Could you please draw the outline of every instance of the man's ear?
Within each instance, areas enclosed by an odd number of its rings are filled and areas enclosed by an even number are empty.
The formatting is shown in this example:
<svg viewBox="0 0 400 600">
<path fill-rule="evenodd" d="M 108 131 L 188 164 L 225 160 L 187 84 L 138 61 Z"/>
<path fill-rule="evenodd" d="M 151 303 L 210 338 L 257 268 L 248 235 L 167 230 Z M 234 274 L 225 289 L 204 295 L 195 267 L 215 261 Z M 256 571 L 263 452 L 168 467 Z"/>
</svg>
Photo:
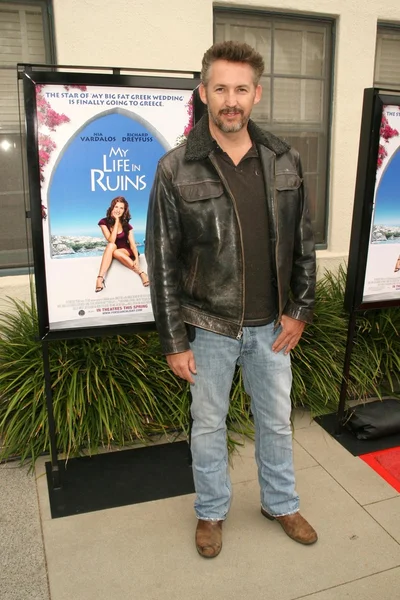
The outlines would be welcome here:
<svg viewBox="0 0 400 600">
<path fill-rule="evenodd" d="M 256 90 L 256 92 L 253 104 L 257 104 L 260 102 L 262 95 L 262 87 L 261 85 L 257 85 Z"/>
<path fill-rule="evenodd" d="M 205 104 L 207 104 L 207 98 L 206 89 L 203 83 L 200 83 L 199 88 L 199 94 L 201 101 Z"/>
</svg>

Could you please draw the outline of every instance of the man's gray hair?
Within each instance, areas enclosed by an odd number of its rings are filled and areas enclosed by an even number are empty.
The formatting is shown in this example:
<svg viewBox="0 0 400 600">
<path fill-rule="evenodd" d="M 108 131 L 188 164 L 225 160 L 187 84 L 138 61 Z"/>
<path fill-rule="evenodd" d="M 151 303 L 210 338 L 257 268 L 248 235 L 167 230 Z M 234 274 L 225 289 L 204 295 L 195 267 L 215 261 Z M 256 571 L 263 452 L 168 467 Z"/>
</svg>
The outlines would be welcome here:
<svg viewBox="0 0 400 600">
<path fill-rule="evenodd" d="M 253 48 L 249 45 L 245 43 L 234 41 L 223 41 L 215 44 L 208 49 L 203 56 L 202 63 L 201 78 L 204 85 L 207 85 L 209 78 L 210 67 L 216 60 L 225 60 L 231 62 L 245 63 L 252 67 L 254 74 L 254 84 L 258 85 L 260 78 L 264 71 L 264 61 L 261 55 Z"/>
</svg>

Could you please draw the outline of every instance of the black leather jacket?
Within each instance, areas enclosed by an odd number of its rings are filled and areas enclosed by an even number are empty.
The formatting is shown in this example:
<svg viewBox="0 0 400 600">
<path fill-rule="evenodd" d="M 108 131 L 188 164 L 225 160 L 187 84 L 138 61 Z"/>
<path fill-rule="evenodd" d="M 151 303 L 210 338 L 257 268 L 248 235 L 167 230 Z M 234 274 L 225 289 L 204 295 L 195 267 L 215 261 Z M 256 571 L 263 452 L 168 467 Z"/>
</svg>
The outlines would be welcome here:
<svg viewBox="0 0 400 600">
<path fill-rule="evenodd" d="M 215 160 L 214 143 L 209 132 L 208 119 L 206 114 L 190 133 L 187 142 L 170 151 L 160 159 L 150 196 L 146 237 L 146 248 L 152 304 L 163 352 L 167 354 L 189 350 L 186 323 L 232 337 L 240 338 L 244 312 L 244 264 L 241 231 L 234 198 Z M 251 137 L 257 146 L 264 174 L 268 207 L 274 273 L 278 292 L 279 319 L 283 313 L 300 320 L 311 322 L 315 290 L 315 252 L 299 155 L 283 141 L 249 121 L 248 128 Z"/>
</svg>

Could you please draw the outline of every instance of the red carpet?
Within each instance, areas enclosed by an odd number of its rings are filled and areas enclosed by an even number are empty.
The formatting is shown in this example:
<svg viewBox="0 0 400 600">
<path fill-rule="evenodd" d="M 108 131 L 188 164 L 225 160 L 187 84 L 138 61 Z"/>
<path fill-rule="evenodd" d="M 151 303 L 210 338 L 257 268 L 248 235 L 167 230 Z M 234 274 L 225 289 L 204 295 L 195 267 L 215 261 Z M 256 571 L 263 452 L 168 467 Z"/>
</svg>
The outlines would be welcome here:
<svg viewBox="0 0 400 600">
<path fill-rule="evenodd" d="M 370 466 L 398 492 L 400 492 L 400 446 L 388 449 L 374 452 L 368 454 L 360 455 L 360 458 Z"/>
</svg>

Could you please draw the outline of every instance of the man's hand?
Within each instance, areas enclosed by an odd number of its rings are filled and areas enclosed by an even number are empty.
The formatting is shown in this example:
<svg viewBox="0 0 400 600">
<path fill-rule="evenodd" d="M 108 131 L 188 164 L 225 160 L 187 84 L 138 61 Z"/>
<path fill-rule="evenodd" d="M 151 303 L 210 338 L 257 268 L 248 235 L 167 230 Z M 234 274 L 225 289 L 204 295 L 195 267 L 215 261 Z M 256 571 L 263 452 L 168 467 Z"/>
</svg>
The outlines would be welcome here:
<svg viewBox="0 0 400 600">
<path fill-rule="evenodd" d="M 282 315 L 281 322 L 282 331 L 277 338 L 272 347 L 273 351 L 278 353 L 285 348 L 284 354 L 287 355 L 290 351 L 296 347 L 302 335 L 305 326 L 305 322 L 292 318 L 286 315 Z"/>
<path fill-rule="evenodd" d="M 174 354 L 170 354 L 166 356 L 167 361 L 169 366 L 175 375 L 187 381 L 192 384 L 194 384 L 194 380 L 191 374 L 196 374 L 196 368 L 194 356 L 192 350 L 188 350 L 183 352 Z"/>
</svg>

